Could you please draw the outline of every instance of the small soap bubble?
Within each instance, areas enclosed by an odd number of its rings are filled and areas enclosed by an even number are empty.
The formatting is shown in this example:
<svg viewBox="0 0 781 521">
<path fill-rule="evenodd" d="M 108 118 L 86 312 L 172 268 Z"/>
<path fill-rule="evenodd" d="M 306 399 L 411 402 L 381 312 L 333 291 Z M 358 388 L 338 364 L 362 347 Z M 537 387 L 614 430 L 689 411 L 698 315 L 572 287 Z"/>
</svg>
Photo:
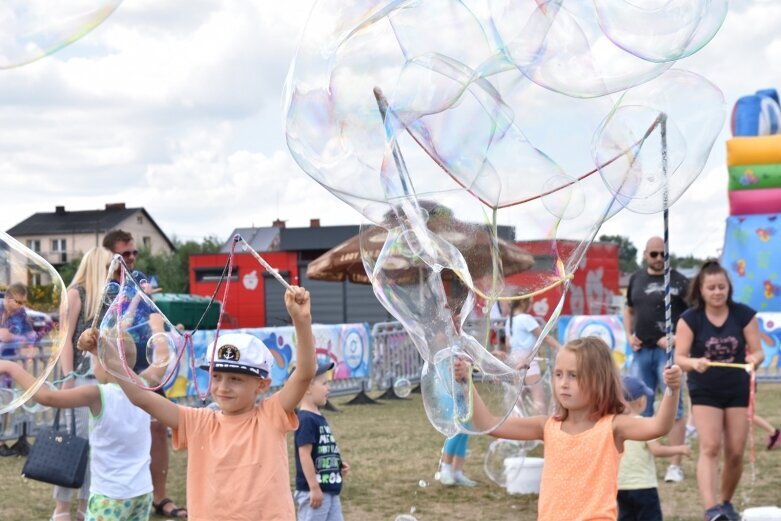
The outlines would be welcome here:
<svg viewBox="0 0 781 521">
<path fill-rule="evenodd" d="M 404 377 L 396 379 L 394 383 L 393 388 L 394 394 L 399 398 L 407 398 L 411 393 L 412 387 L 410 381 Z"/>
</svg>

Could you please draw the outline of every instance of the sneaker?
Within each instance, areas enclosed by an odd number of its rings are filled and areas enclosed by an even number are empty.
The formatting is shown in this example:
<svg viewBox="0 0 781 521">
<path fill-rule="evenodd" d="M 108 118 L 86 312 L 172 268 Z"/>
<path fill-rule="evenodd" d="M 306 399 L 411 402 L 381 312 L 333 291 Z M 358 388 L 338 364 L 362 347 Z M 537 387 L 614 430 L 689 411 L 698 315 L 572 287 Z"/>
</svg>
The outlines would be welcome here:
<svg viewBox="0 0 781 521">
<path fill-rule="evenodd" d="M 771 450 L 781 444 L 781 432 L 779 429 L 775 429 L 774 433 L 768 437 L 768 445 L 766 449 Z"/>
<path fill-rule="evenodd" d="M 459 474 L 454 477 L 455 484 L 459 486 L 471 487 L 475 487 L 479 484 L 477 482 L 468 478 L 464 474 Z"/>
<path fill-rule="evenodd" d="M 684 479 L 684 475 L 682 470 L 679 466 L 675 465 L 669 465 L 666 472 L 665 476 L 664 481 L 668 483 L 675 483 L 680 482 Z"/>
<path fill-rule="evenodd" d="M 686 442 L 689 442 L 694 439 L 697 438 L 698 433 L 696 427 L 687 424 L 686 427 L 685 438 Z"/>
<path fill-rule="evenodd" d="M 721 509 L 721 505 L 715 505 L 705 511 L 704 521 L 729 521 L 729 518 L 723 513 Z"/>
<path fill-rule="evenodd" d="M 721 510 L 724 516 L 730 521 L 741 521 L 741 517 L 739 513 L 735 510 L 734 506 L 728 501 L 721 504 Z"/>
<path fill-rule="evenodd" d="M 439 482 L 444 486 L 452 486 L 456 484 L 454 477 L 451 472 L 443 470 L 440 473 Z"/>
</svg>

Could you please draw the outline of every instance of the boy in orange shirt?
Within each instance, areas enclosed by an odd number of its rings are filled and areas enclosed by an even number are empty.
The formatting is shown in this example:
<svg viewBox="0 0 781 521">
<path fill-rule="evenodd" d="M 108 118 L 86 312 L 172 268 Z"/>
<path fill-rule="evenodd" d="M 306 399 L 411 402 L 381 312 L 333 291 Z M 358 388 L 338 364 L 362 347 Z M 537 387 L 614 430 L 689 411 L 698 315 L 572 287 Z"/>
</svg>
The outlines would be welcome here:
<svg viewBox="0 0 781 521">
<path fill-rule="evenodd" d="M 177 405 L 153 392 L 147 391 L 124 379 L 118 379 L 120 386 L 133 403 L 173 430 L 173 447 L 188 450 L 187 493 L 188 520 L 194 521 L 235 520 L 295 520 L 295 511 L 290 487 L 286 433 L 296 430 L 298 423 L 295 408 L 302 399 L 315 375 L 316 366 L 309 293 L 302 288 L 294 287 L 285 293 L 285 303 L 296 331 L 296 367 L 280 391 L 256 404 L 257 397 L 269 388 L 272 356 L 263 343 L 255 337 L 242 333 L 220 335 L 217 344 L 210 347 L 206 360 L 214 353 L 213 377 L 210 390 L 213 399 L 220 407 L 219 411 Z M 79 348 L 94 350 L 96 339 L 96 330 L 89 330 L 79 340 Z M 121 361 L 116 357 L 107 361 L 113 371 L 122 371 Z"/>
</svg>

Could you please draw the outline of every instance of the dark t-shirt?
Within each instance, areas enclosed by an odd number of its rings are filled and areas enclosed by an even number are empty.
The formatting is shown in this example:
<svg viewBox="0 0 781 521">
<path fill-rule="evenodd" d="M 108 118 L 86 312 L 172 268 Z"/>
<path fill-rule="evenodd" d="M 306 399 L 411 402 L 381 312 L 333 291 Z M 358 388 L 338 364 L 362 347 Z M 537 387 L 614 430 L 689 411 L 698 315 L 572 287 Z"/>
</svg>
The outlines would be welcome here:
<svg viewBox="0 0 781 521">
<path fill-rule="evenodd" d="M 299 446 L 308 444 L 312 445 L 311 455 L 321 490 L 325 492 L 338 495 L 342 488 L 341 457 L 338 448 L 327 421 L 323 416 L 308 411 L 298 410 L 299 426 L 295 434 L 296 491 L 306 491 L 310 490 L 301 466 L 298 450 Z"/>
<path fill-rule="evenodd" d="M 634 333 L 644 346 L 656 346 L 659 339 L 665 335 L 664 280 L 664 275 L 650 275 L 645 268 L 635 272 L 630 278 L 627 290 L 627 305 L 633 309 L 634 315 Z M 688 288 L 688 279 L 674 269 L 670 273 L 670 292 L 672 308 L 672 323 L 674 328 L 680 316 L 688 307 L 684 299 Z"/>
<path fill-rule="evenodd" d="M 717 327 L 709 321 L 703 309 L 689 309 L 681 317 L 694 334 L 690 355 L 694 358 L 704 357 L 712 361 L 735 363 L 746 363 L 746 343 L 743 330 L 757 313 L 751 308 L 741 303 L 734 303 L 729 306 L 728 317 L 722 326 Z M 732 368 L 711 367 L 703 373 L 693 371 L 688 374 L 687 380 L 690 391 L 706 392 L 721 395 L 731 393 L 738 389 L 748 389 L 750 375 L 744 371 Z"/>
<path fill-rule="evenodd" d="M 135 344 L 137 355 L 133 371 L 139 373 L 146 369 L 149 365 L 147 358 L 147 343 L 152 335 L 152 331 L 149 325 L 149 316 L 157 312 L 154 307 L 147 303 L 145 298 L 140 299 L 135 305 L 132 320 L 129 316 L 129 309 L 133 300 L 136 295 L 136 288 L 141 288 L 133 284 L 126 284 L 123 290 L 123 298 L 120 304 L 119 314 L 128 319 L 122 324 L 121 329 L 129 334 L 132 338 Z M 135 280 L 140 283 L 147 279 L 146 275 L 138 271 L 133 271 L 132 274 Z"/>
</svg>

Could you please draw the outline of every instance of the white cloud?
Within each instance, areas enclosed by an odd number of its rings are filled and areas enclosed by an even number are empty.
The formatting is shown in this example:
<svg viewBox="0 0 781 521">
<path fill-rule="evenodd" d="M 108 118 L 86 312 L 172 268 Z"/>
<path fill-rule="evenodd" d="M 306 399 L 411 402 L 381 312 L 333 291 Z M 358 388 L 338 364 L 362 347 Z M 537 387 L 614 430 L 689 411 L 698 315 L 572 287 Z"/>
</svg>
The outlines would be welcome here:
<svg viewBox="0 0 781 521">
<path fill-rule="evenodd" d="M 145 206 L 166 233 L 192 239 L 213 233 L 225 238 L 234 227 L 269 224 L 276 217 L 288 220 L 290 225 L 305 226 L 310 218 L 320 217 L 324 225 L 360 222 L 358 214 L 305 176 L 290 158 L 282 139 L 280 96 L 284 79 L 312 1 L 266 2 L 191 0 L 185 8 L 175 3 L 138 0 L 124 3 L 103 25 L 58 54 L 20 68 L 0 72 L 0 173 L 5 193 L 0 229 L 7 229 L 36 211 L 52 211 L 55 204 L 78 210 L 100 208 L 107 202 L 125 201 L 129 206 Z M 706 76 L 723 89 L 730 109 L 736 98 L 760 88 L 781 86 L 781 34 L 775 29 L 781 14 L 781 3 L 767 2 L 734 2 L 722 30 L 704 50 L 679 64 Z M 678 254 L 713 255 L 721 245 L 727 212 L 723 141 L 729 137 L 725 127 L 704 173 L 672 209 L 672 248 Z M 624 212 L 605 225 L 602 232 L 627 234 L 640 246 L 649 235 L 661 234 L 661 216 L 640 216 Z"/>
</svg>

